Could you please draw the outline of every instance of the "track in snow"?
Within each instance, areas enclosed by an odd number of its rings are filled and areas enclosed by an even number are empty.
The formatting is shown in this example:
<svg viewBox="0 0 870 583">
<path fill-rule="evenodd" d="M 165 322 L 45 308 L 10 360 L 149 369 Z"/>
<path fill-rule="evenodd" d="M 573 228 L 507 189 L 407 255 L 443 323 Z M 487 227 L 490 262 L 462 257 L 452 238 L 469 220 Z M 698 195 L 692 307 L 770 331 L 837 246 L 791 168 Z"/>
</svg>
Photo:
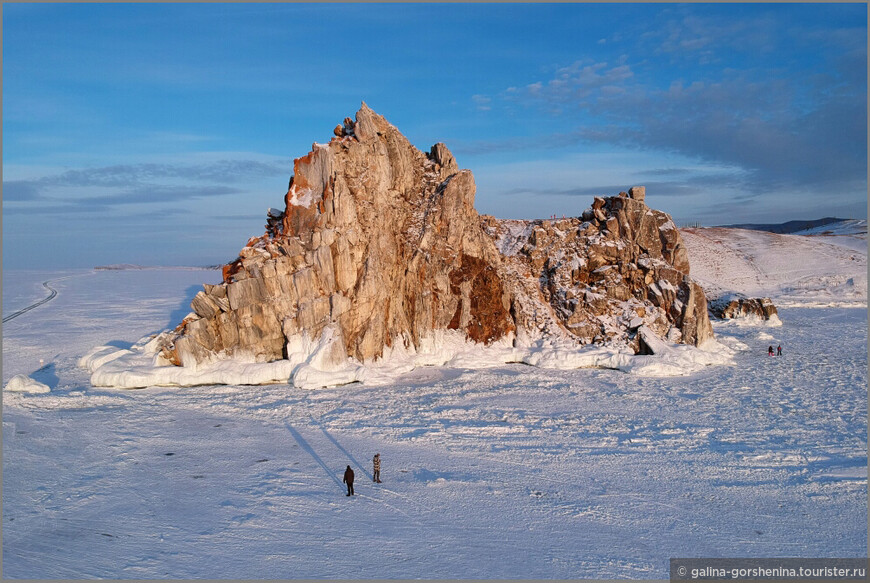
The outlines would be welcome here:
<svg viewBox="0 0 870 583">
<path fill-rule="evenodd" d="M 56 297 L 58 292 L 48 285 L 51 280 L 48 280 L 41 283 L 51 293 L 47 297 L 37 302 L 17 311 L 2 319 L 2 322 L 5 323 L 25 313 L 50 301 Z"/>
</svg>

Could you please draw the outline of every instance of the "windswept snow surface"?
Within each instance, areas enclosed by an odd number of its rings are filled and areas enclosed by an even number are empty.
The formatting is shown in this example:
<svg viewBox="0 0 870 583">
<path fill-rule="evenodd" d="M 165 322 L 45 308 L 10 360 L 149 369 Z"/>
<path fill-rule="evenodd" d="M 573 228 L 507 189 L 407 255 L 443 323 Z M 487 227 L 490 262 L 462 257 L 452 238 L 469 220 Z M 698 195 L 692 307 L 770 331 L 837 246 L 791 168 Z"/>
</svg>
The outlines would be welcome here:
<svg viewBox="0 0 870 583">
<path fill-rule="evenodd" d="M 181 320 L 201 283 L 219 280 L 219 272 L 169 270 L 64 273 L 55 299 L 3 325 L 3 383 L 22 373 L 50 387 L 50 394 L 3 393 L 3 569 L 5 578 L 667 578 L 670 556 L 864 557 L 867 546 L 867 294 L 825 303 L 824 288 L 781 308 L 780 328 L 715 323 L 718 342 L 734 351 L 732 365 L 705 367 L 678 377 L 640 376 L 610 369 L 557 370 L 512 363 L 477 370 L 458 360 L 450 367 L 421 367 L 381 381 L 311 391 L 288 385 L 157 387 L 128 391 L 93 387 L 78 361 L 96 346 L 106 346 L 104 357 L 130 349 L 139 339 Z M 724 291 L 745 293 L 762 289 L 791 295 L 792 281 L 807 277 L 795 260 L 793 272 L 747 279 L 754 287 L 732 285 L 733 264 L 706 276 Z M 45 295 L 40 284 L 53 274 L 6 272 L 3 280 L 22 307 Z M 357 473 L 356 497 L 346 498 L 340 475 L 348 464 Z M 845 261 L 825 261 L 825 277 L 853 276 Z M 820 248 L 800 245 L 782 250 L 784 258 L 802 252 L 809 263 Z M 381 452 L 383 484 L 371 483 L 371 457 Z M 783 357 L 767 357 L 769 344 L 784 346 Z M 741 238 L 746 257 L 765 255 Z M 698 259 L 690 246 L 691 268 L 713 258 Z"/>
<path fill-rule="evenodd" d="M 740 229 L 712 227 L 680 230 L 688 252 L 692 276 L 705 290 L 709 299 L 736 292 L 752 297 L 771 297 L 777 307 L 794 306 L 867 307 L 867 240 L 866 231 L 862 234 L 821 236 L 787 235 Z"/>
</svg>

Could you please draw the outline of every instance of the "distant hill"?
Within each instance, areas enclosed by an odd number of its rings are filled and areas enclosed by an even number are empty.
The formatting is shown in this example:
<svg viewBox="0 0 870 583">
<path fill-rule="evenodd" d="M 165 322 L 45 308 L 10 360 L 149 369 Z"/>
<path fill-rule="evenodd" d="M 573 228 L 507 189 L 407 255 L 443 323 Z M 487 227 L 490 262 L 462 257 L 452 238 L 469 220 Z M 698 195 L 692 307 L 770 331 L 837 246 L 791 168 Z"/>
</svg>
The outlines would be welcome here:
<svg viewBox="0 0 870 583">
<path fill-rule="evenodd" d="M 866 219 L 832 223 L 795 233 L 778 234 L 762 230 L 713 227 L 681 229 L 682 238 L 687 250 L 691 267 L 690 276 L 700 283 L 708 300 L 735 294 L 756 298 L 770 297 L 778 308 L 786 306 L 867 306 L 867 262 Z M 863 225 L 865 235 L 857 234 Z"/>
<path fill-rule="evenodd" d="M 720 225 L 727 228 L 736 228 L 771 232 L 778 234 L 790 234 L 844 222 L 850 219 L 844 219 L 828 217 L 826 218 L 811 220 L 794 220 L 778 224 L 742 224 Z"/>
<path fill-rule="evenodd" d="M 111 265 L 95 266 L 94 269 L 98 271 L 111 271 L 134 270 L 163 270 L 167 269 L 190 270 L 219 270 L 223 268 L 223 265 L 191 266 L 145 266 L 134 264 L 109 264 Z"/>
<path fill-rule="evenodd" d="M 131 264 L 112 264 L 110 265 L 97 266 L 93 269 L 98 270 L 138 270 L 147 269 L 147 267 L 139 265 Z"/>
</svg>

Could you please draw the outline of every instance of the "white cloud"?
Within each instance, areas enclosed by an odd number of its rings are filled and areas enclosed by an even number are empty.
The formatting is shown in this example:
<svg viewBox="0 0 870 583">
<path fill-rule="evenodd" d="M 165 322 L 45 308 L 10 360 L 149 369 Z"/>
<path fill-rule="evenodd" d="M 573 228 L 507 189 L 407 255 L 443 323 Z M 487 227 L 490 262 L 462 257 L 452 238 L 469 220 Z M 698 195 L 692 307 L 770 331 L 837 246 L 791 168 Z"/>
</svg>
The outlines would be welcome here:
<svg viewBox="0 0 870 583">
<path fill-rule="evenodd" d="M 478 110 L 483 111 L 489 111 L 491 108 L 491 103 L 492 99 L 486 95 L 476 94 L 472 96 L 472 100 L 476 105 Z"/>
</svg>

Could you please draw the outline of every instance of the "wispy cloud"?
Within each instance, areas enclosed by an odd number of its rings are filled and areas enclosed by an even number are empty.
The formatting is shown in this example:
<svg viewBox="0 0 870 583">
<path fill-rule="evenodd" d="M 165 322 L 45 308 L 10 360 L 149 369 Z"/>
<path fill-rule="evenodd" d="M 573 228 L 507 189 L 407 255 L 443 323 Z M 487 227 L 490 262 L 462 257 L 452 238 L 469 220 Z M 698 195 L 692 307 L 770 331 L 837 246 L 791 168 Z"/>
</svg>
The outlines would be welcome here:
<svg viewBox="0 0 870 583">
<path fill-rule="evenodd" d="M 613 61 L 579 60 L 556 70 L 549 78 L 505 89 L 491 106 L 533 108 L 565 122 L 566 131 L 542 136 L 463 144 L 458 148 L 470 154 L 566 147 L 574 144 L 603 145 L 668 152 L 715 164 L 743 168 L 746 188 L 756 190 L 812 187 L 845 190 L 866 185 L 867 65 L 866 30 L 830 29 L 831 38 L 815 66 L 804 65 L 734 68 L 694 66 L 690 80 L 683 79 L 685 68 L 664 76 L 638 54 L 634 60 L 624 55 Z M 724 48 L 739 45 L 742 51 L 770 51 L 784 41 L 769 33 L 773 22 L 765 16 L 722 23 L 713 18 L 678 13 L 659 30 L 640 36 L 632 50 L 686 55 L 703 60 L 706 53 L 721 55 Z M 789 30 L 782 34 L 791 38 L 807 30 Z"/>
<path fill-rule="evenodd" d="M 241 213 L 236 215 L 216 215 L 211 217 L 212 220 L 218 221 L 222 221 L 237 222 L 235 221 L 248 222 L 258 220 L 265 221 L 266 217 L 265 213 L 252 214 L 248 213 Z"/>
<path fill-rule="evenodd" d="M 3 201 L 15 201 L 17 202 L 38 200 L 41 196 L 38 186 L 31 181 L 21 180 L 15 180 L 11 181 L 4 181 L 3 186 Z"/>
<path fill-rule="evenodd" d="M 136 204 L 148 204 L 172 202 L 236 194 L 243 192 L 241 189 L 222 186 L 178 186 L 156 185 L 142 185 L 132 188 L 123 190 L 118 193 L 100 196 L 76 199 L 74 204 L 87 208 L 92 205 L 105 206 L 116 206 Z"/>
<path fill-rule="evenodd" d="M 151 163 L 107 166 L 103 167 L 72 170 L 40 179 L 41 184 L 76 186 L 122 186 L 156 180 L 173 179 L 180 179 L 196 181 L 225 182 L 237 182 L 259 177 L 280 175 L 287 173 L 287 168 L 281 164 L 251 160 L 224 160 L 205 164 L 177 164 Z"/>
<path fill-rule="evenodd" d="M 573 196 L 586 198 L 596 196 L 613 196 L 620 192 L 625 191 L 630 187 L 624 184 L 611 184 L 609 185 L 600 185 L 576 187 L 567 189 L 551 189 L 534 187 L 513 189 L 502 193 L 507 196 Z M 655 192 L 656 197 L 675 197 L 696 195 L 704 192 L 703 186 L 681 182 L 659 181 L 645 181 L 644 185 L 651 191 Z"/>
<path fill-rule="evenodd" d="M 756 14 L 751 18 L 723 18 L 699 13 L 690 7 L 676 6 L 665 12 L 666 18 L 651 30 L 642 35 L 642 41 L 654 55 L 667 55 L 676 60 L 688 60 L 706 64 L 721 62 L 724 54 L 739 52 L 768 53 L 776 49 L 779 43 L 786 41 L 784 34 L 771 34 L 771 30 L 778 30 L 780 26 L 773 14 Z"/>
<path fill-rule="evenodd" d="M 474 94 L 476 95 L 472 95 L 472 100 L 475 104 L 478 110 L 483 111 L 487 111 L 491 109 L 491 104 L 492 98 L 487 96 L 479 94 Z"/>
<path fill-rule="evenodd" d="M 43 212 L 51 212 L 56 208 L 61 212 L 74 212 L 76 208 L 95 209 L 134 204 L 166 203 L 201 198 L 243 193 L 241 188 L 226 186 L 258 178 L 283 175 L 287 173 L 287 169 L 282 163 L 238 159 L 196 164 L 178 164 L 150 163 L 109 166 L 69 170 L 28 180 L 4 181 L 4 202 L 25 202 L 54 200 L 57 205 L 47 205 Z M 109 190 L 107 194 L 93 195 L 60 196 L 59 191 L 70 189 L 99 188 Z M 3 207 L 8 211 L 14 209 Z"/>
<path fill-rule="evenodd" d="M 631 66 L 626 63 L 624 58 L 620 58 L 616 63 L 579 60 L 557 70 L 554 77 L 546 81 L 537 81 L 521 87 L 508 87 L 502 95 L 506 101 L 524 104 L 534 104 L 543 107 L 554 114 L 560 115 L 566 111 L 566 107 L 588 106 L 605 96 L 619 94 L 625 90 L 624 84 L 634 76 Z"/>
</svg>

